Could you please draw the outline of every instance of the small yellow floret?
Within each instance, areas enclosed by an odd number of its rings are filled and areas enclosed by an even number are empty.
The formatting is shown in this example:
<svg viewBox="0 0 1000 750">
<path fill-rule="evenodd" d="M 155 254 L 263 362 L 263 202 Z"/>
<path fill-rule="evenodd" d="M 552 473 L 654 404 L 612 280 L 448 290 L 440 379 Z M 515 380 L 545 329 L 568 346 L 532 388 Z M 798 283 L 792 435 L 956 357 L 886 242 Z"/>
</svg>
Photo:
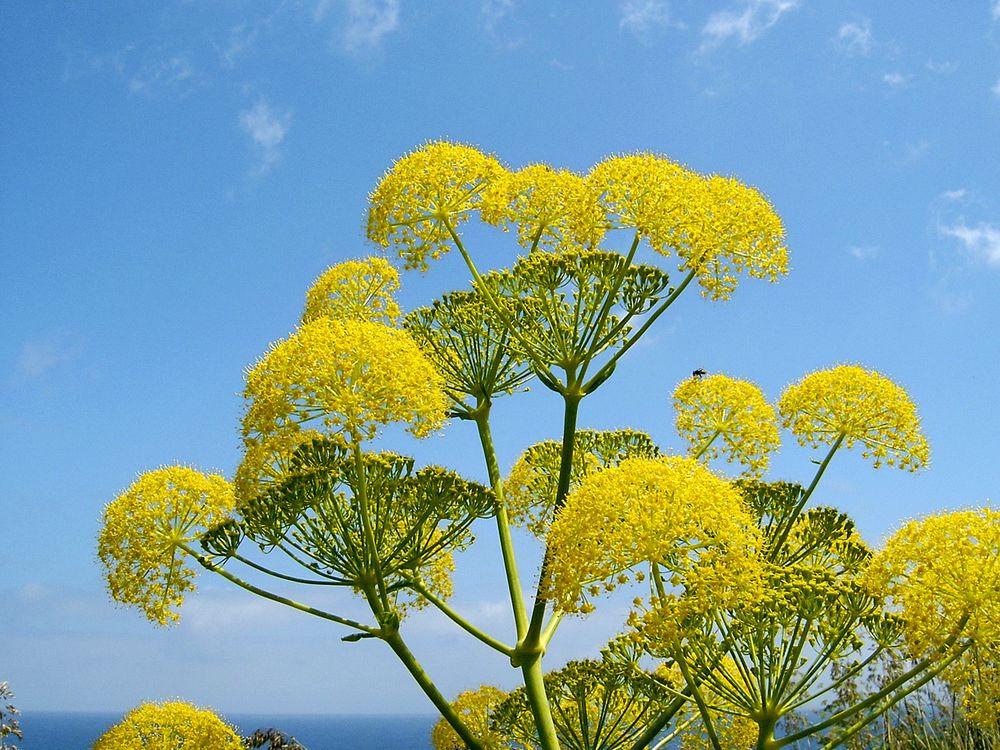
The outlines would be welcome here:
<svg viewBox="0 0 1000 750">
<path fill-rule="evenodd" d="M 224 521 L 235 507 L 235 496 L 229 483 L 221 476 L 203 474 L 187 467 L 175 466 L 151 471 L 140 476 L 135 483 L 105 508 L 103 526 L 98 538 L 98 555 L 103 567 L 109 592 L 118 603 L 139 607 L 150 621 L 163 625 L 176 621 L 185 594 L 194 590 L 195 571 L 184 564 L 185 553 L 179 545 L 192 543 L 207 529 Z"/>
<path fill-rule="evenodd" d="M 929 459 L 929 448 L 921 429 L 915 406 L 903 389 L 881 374 L 852 365 L 842 365 L 831 369 L 812 373 L 798 383 L 788 387 L 778 403 L 783 425 L 796 435 L 800 444 L 817 447 L 821 444 L 831 445 L 841 438 L 849 449 L 858 441 L 864 446 L 864 457 L 872 459 L 876 468 L 884 463 L 913 471 L 925 466 Z"/>
</svg>

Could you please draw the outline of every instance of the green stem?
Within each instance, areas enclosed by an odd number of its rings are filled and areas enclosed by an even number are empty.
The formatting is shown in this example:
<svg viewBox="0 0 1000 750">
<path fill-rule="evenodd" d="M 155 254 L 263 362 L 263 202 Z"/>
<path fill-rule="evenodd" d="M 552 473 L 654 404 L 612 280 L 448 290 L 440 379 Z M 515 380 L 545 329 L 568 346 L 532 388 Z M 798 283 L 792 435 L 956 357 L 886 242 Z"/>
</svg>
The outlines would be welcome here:
<svg viewBox="0 0 1000 750">
<path fill-rule="evenodd" d="M 696 270 L 692 269 L 677 288 L 670 294 L 658 308 L 651 313 L 644 323 L 615 353 L 602 367 L 580 390 L 584 393 L 589 393 L 595 384 L 599 384 L 606 380 L 610 371 L 614 368 L 618 360 L 636 343 L 655 321 L 680 295 L 696 275 Z"/>
<path fill-rule="evenodd" d="M 508 657 L 513 656 L 514 648 L 506 645 L 475 627 L 420 583 L 412 580 L 408 585 L 426 599 L 454 622 L 482 642 Z"/>
<path fill-rule="evenodd" d="M 443 717 L 459 735 L 469 750 L 486 750 L 485 746 L 480 739 L 476 737 L 464 723 L 458 714 L 440 692 L 404 642 L 396 629 L 382 635 L 382 639 L 387 643 Z"/>
<path fill-rule="evenodd" d="M 912 668 L 864 700 L 835 714 L 824 721 L 781 739 L 778 747 L 790 744 L 843 721 L 848 718 L 879 702 L 910 681 L 928 670 L 932 673 L 930 677 L 920 680 L 922 684 L 944 669 L 966 650 L 970 644 L 966 644 L 951 654 L 946 654 L 957 641 L 968 620 L 967 614 L 959 622 L 950 636 L 929 656 L 921 660 Z M 920 685 L 912 685 L 894 697 L 890 704 L 897 702 L 916 689 Z M 948 657 L 939 660 L 944 654 Z"/>
<path fill-rule="evenodd" d="M 699 689 L 698 684 L 694 679 L 683 656 L 682 649 L 675 649 L 675 656 L 676 662 L 680 668 L 685 680 L 687 686 L 691 688 L 692 694 L 703 720 L 704 725 L 714 750 L 722 750 L 720 742 L 714 727 L 714 723 L 712 719 L 707 705 Z"/>
<path fill-rule="evenodd" d="M 818 484 L 832 458 L 841 445 L 846 436 L 842 432 L 834 442 L 826 456 L 820 465 L 812 481 L 788 517 L 780 522 L 781 530 L 770 551 L 772 561 L 785 542 L 793 526 Z"/>
<path fill-rule="evenodd" d="M 514 551 L 511 530 L 504 495 L 503 485 L 489 424 L 490 401 L 486 400 L 477 405 L 475 418 L 486 463 L 489 479 L 496 498 L 496 520 L 507 585 L 515 623 L 517 638 L 519 642 L 526 634 L 528 622 L 527 614 Z"/>
<path fill-rule="evenodd" d="M 592 330 L 592 340 L 583 342 L 585 348 L 592 351 L 597 343 L 597 337 L 604 326 L 614 304 L 614 299 L 624 280 L 636 252 L 641 239 L 641 234 L 637 230 L 619 275 L 617 275 L 608 291 L 605 299 Z"/>
<path fill-rule="evenodd" d="M 381 634 L 381 630 L 295 601 L 260 588 L 241 579 L 186 545 L 182 545 L 182 548 L 207 570 L 216 573 L 240 587 L 258 596 L 284 605 L 300 611 L 356 629 L 375 637 Z"/>
<path fill-rule="evenodd" d="M 565 407 L 563 433 L 560 461 L 560 470 L 553 513 L 553 518 L 565 503 L 572 474 L 572 466 L 579 406 L 583 395 L 566 394 L 564 398 Z M 547 584 L 547 579 L 550 551 L 546 546 L 529 627 L 524 642 L 527 647 L 539 646 L 539 637 L 544 619 L 547 604 L 544 593 L 544 588 Z"/>
<path fill-rule="evenodd" d="M 539 744 L 542 750 L 560 750 L 560 746 L 544 684 L 541 662 L 541 653 L 537 652 L 531 659 L 522 663 L 521 668 L 525 688 L 525 692 L 538 734 Z"/>
<path fill-rule="evenodd" d="M 714 442 L 722 433 L 722 429 L 717 429 L 712 435 L 698 450 L 692 457 L 696 460 L 700 458 Z"/>
<path fill-rule="evenodd" d="M 506 329 L 518 342 L 538 372 L 553 382 L 557 382 L 547 365 L 532 354 L 533 350 L 532 346 L 521 334 L 516 322 L 509 317 L 494 297 L 492 292 L 484 281 L 454 228 L 449 221 L 445 220 L 444 223 L 448 230 L 452 240 L 462 256 L 473 277 L 475 287 L 480 291 L 505 325 Z"/>
<path fill-rule="evenodd" d="M 379 598 L 382 610 L 387 612 L 391 610 L 379 559 L 377 546 L 371 523 L 369 500 L 367 496 L 367 484 L 364 463 L 359 442 L 354 442 L 352 446 L 355 466 L 358 475 L 356 491 L 358 498 L 366 549 L 365 564 L 370 570 L 378 589 L 377 594 Z"/>
</svg>

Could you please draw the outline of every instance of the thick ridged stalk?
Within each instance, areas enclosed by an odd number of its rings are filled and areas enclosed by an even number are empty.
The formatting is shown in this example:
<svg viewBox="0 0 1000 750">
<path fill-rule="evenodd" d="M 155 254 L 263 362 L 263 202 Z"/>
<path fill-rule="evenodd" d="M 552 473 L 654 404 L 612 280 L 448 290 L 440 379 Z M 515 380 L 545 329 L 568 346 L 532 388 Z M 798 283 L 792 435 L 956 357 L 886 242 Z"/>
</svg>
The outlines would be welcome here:
<svg viewBox="0 0 1000 750">
<path fill-rule="evenodd" d="M 392 631 L 381 638 L 387 643 L 443 717 L 459 735 L 469 750 L 485 750 L 485 746 L 467 727 L 449 703 L 438 690 L 430 678 L 410 651 L 397 631 Z"/>
<path fill-rule="evenodd" d="M 490 483 L 496 498 L 497 507 L 496 520 L 505 573 L 516 629 L 517 641 L 523 639 L 526 633 L 528 621 L 524 598 L 515 557 L 509 521 L 504 496 L 503 485 L 489 424 L 489 402 L 485 401 L 477 406 L 475 418 L 487 468 Z"/>
</svg>

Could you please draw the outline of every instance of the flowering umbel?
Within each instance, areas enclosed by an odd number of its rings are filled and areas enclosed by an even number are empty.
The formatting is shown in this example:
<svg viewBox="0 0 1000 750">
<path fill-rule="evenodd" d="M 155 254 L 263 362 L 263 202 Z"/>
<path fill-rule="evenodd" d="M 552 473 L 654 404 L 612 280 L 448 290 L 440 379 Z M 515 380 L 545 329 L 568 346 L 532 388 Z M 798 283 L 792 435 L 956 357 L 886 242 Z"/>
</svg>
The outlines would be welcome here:
<svg viewBox="0 0 1000 750">
<path fill-rule="evenodd" d="M 551 557 L 551 595 L 560 609 L 571 612 L 593 609 L 586 597 L 610 590 L 634 577 L 633 569 L 644 563 L 661 565 L 673 575 L 707 577 L 722 581 L 725 569 L 734 574 L 739 567 L 751 568 L 757 532 L 738 490 L 729 483 L 689 457 L 668 456 L 659 458 L 629 458 L 614 467 L 587 476 L 571 494 L 551 525 L 548 540 Z"/>
<path fill-rule="evenodd" d="M 252 441 L 308 426 L 345 445 L 373 438 L 381 426 L 398 422 L 408 425 L 409 432 L 422 438 L 442 425 L 448 405 L 440 376 L 414 341 L 403 331 L 370 321 L 321 317 L 304 325 L 288 338 L 276 344 L 247 374 L 245 396 L 249 403 L 243 422 L 244 436 Z"/>
<path fill-rule="evenodd" d="M 103 526 L 98 539 L 98 552 L 110 594 L 117 602 L 141 609 L 150 621 L 163 625 L 176 621 L 185 594 L 194 590 L 195 571 L 186 565 L 183 545 L 193 542 L 206 530 L 226 520 L 235 505 L 235 497 L 231 486 L 222 476 L 205 474 L 184 466 L 172 466 L 145 473 L 105 508 Z"/>
<path fill-rule="evenodd" d="M 211 710 L 198 708 L 186 702 L 171 701 L 162 703 L 147 703 L 132 710 L 117 724 L 102 735 L 93 746 L 93 750 L 173 750 L 177 748 L 186 748 L 210 750 L 242 750 L 243 744 L 238 734 Z"/>
<path fill-rule="evenodd" d="M 769 457 L 780 446 L 775 411 L 757 387 L 747 381 L 737 380 L 721 374 L 704 377 L 692 377 L 681 382 L 673 393 L 677 432 L 689 442 L 689 454 L 710 460 L 719 456 L 744 464 L 750 476 L 761 476 L 767 468 Z"/>
<path fill-rule="evenodd" d="M 451 234 L 481 202 L 483 190 L 506 170 L 496 159 L 468 146 L 441 141 L 430 143 L 402 158 L 389 170 L 371 195 L 367 232 L 371 240 L 385 247 L 395 245 L 407 268 L 426 269 L 428 260 L 438 258 L 450 248 Z"/>
<path fill-rule="evenodd" d="M 929 448 L 921 429 L 915 406 L 902 388 L 881 374 L 853 365 L 843 365 L 813 373 L 786 389 L 779 402 L 779 410 L 784 426 L 792 431 L 802 445 L 834 444 L 842 439 L 848 449 L 859 441 L 864 448 L 863 456 L 872 459 L 876 468 L 884 463 L 913 471 L 925 465 L 929 459 Z"/>
</svg>

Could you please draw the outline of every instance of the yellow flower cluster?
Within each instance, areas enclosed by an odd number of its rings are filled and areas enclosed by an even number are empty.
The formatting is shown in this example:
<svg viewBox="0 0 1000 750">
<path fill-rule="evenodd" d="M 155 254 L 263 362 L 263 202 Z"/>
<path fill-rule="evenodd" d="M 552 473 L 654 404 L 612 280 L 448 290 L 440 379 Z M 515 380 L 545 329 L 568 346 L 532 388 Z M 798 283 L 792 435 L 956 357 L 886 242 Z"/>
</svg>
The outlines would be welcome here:
<svg viewBox="0 0 1000 750">
<path fill-rule="evenodd" d="M 987 508 L 935 515 L 908 523 L 891 537 L 882 551 L 876 554 L 869 571 L 868 582 L 872 591 L 899 609 L 905 628 L 905 635 L 913 658 L 921 658 L 941 645 L 967 617 L 961 638 L 972 640 L 974 646 L 947 675 L 960 691 L 970 684 L 975 688 L 969 693 L 971 713 L 996 719 L 1000 696 L 1000 676 L 995 669 L 1000 662 L 1000 512 Z"/>
<path fill-rule="evenodd" d="M 975 640 L 981 646 L 1000 650 L 1000 512 L 986 508 L 937 515 L 910 522 L 893 535 L 872 562 L 868 577 L 873 592 L 886 597 L 901 610 L 906 627 L 907 640 L 916 658 L 939 645 L 955 628 L 963 617 L 969 618 L 963 632 L 964 636 Z"/>
<path fill-rule="evenodd" d="M 779 410 L 784 426 L 796 435 L 800 444 L 816 447 L 843 439 L 848 449 L 859 441 L 864 447 L 863 457 L 872 459 L 876 468 L 884 464 L 914 471 L 929 461 L 929 447 L 921 429 L 915 406 L 903 389 L 881 374 L 852 365 L 843 365 L 809 374 L 798 383 L 788 387 L 779 401 Z"/>
<path fill-rule="evenodd" d="M 412 434 L 422 438 L 442 425 L 448 403 L 441 378 L 415 342 L 404 332 L 370 321 L 317 318 L 277 344 L 248 372 L 245 393 L 249 405 L 243 421 L 243 433 L 250 447 L 277 434 L 298 431 L 303 423 L 320 430 L 344 446 L 373 438 L 380 426 L 396 422 L 405 423 Z"/>
<path fill-rule="evenodd" d="M 723 455 L 728 462 L 736 461 L 746 466 L 748 475 L 759 477 L 766 471 L 770 455 L 779 448 L 779 438 L 776 416 L 773 408 L 766 400 L 761 390 L 749 382 L 730 378 L 723 374 L 704 377 L 693 377 L 682 381 L 674 391 L 673 398 L 676 414 L 676 426 L 678 433 L 688 441 L 690 454 L 708 461 Z"/>
<path fill-rule="evenodd" d="M 387 172 L 371 195 L 367 229 L 368 238 L 384 247 L 395 243 L 406 267 L 426 269 L 428 260 L 437 258 L 450 249 L 451 231 L 467 219 L 470 212 L 479 206 L 482 192 L 491 182 L 505 173 L 505 168 L 494 158 L 471 147 L 442 141 L 430 143 L 402 158 Z"/>
<path fill-rule="evenodd" d="M 245 437 L 243 458 L 234 475 L 233 485 L 237 497 L 241 505 L 252 498 L 261 495 L 287 475 L 290 459 L 298 447 L 314 439 L 322 437 L 322 433 L 314 429 L 289 429 L 274 433 L 262 438 Z"/>
<path fill-rule="evenodd" d="M 150 621 L 164 625 L 179 619 L 177 612 L 186 593 L 193 591 L 195 572 L 184 564 L 185 553 L 178 546 L 195 541 L 203 531 L 224 521 L 235 507 L 235 496 L 229 483 L 221 476 L 203 474 L 187 467 L 173 466 L 147 472 L 105 508 L 102 529 L 98 538 L 98 555 L 103 567 L 108 590 L 115 602 L 140 608 Z"/>
<path fill-rule="evenodd" d="M 606 229 L 605 217 L 594 193 L 583 178 L 568 170 L 556 170 L 547 165 L 533 165 L 518 171 L 501 175 L 483 193 L 481 211 L 482 221 L 507 228 L 511 225 L 517 226 L 519 244 L 526 248 L 538 246 L 556 250 L 577 250 L 590 248 L 598 244 Z"/>
<path fill-rule="evenodd" d="M 504 738 L 490 727 L 490 714 L 508 697 L 504 691 L 489 685 L 483 685 L 479 689 L 462 692 L 450 704 L 462 721 L 481 742 L 486 750 L 499 750 L 504 747 Z M 432 731 L 432 742 L 436 750 L 463 750 L 466 746 L 464 742 L 451 726 L 442 718 L 437 722 Z"/>
<path fill-rule="evenodd" d="M 632 579 L 632 569 L 643 562 L 660 564 L 679 580 L 702 581 L 701 591 L 719 597 L 726 580 L 753 568 L 754 552 L 759 543 L 755 526 L 737 489 L 691 458 L 671 456 L 659 458 L 630 458 L 616 466 L 587 476 L 571 494 L 552 523 L 548 538 L 550 555 L 550 594 L 559 609 L 569 612 L 587 611 L 593 607 L 585 599 Z"/>
<path fill-rule="evenodd" d="M 320 276 L 308 291 L 302 321 L 303 325 L 321 317 L 374 321 L 391 325 L 395 324 L 401 313 L 394 296 L 399 287 L 398 273 L 386 260 L 376 257 L 370 257 L 363 260 L 349 260 L 332 266 Z"/>
<path fill-rule="evenodd" d="M 548 531 L 555 505 L 561 459 L 561 442 L 549 440 L 531 446 L 523 452 L 512 468 L 504 484 L 504 497 L 511 521 L 516 526 L 523 527 L 539 538 L 544 538 Z M 648 436 L 641 432 L 630 430 L 602 431 L 580 430 L 576 433 L 569 489 L 576 487 L 584 477 L 605 467 L 616 465 L 629 456 L 658 456 L 658 450 Z"/>
<path fill-rule="evenodd" d="M 241 739 L 235 730 L 210 710 L 198 708 L 186 702 L 173 701 L 160 704 L 148 703 L 130 711 L 122 720 L 99 738 L 91 750 L 180 750 L 187 748 L 194 750 L 242 750 L 243 746 Z"/>
<path fill-rule="evenodd" d="M 696 270 L 704 295 L 713 299 L 728 299 L 737 285 L 736 272 L 745 272 L 752 277 L 775 281 L 787 272 L 787 249 L 783 246 L 784 231 L 781 221 L 766 198 L 758 191 L 732 178 L 700 175 L 662 157 L 651 154 L 637 154 L 610 158 L 595 167 L 587 181 L 598 194 L 613 226 L 634 228 L 658 252 L 668 256 L 673 251 L 682 259 L 681 270 Z"/>
</svg>

